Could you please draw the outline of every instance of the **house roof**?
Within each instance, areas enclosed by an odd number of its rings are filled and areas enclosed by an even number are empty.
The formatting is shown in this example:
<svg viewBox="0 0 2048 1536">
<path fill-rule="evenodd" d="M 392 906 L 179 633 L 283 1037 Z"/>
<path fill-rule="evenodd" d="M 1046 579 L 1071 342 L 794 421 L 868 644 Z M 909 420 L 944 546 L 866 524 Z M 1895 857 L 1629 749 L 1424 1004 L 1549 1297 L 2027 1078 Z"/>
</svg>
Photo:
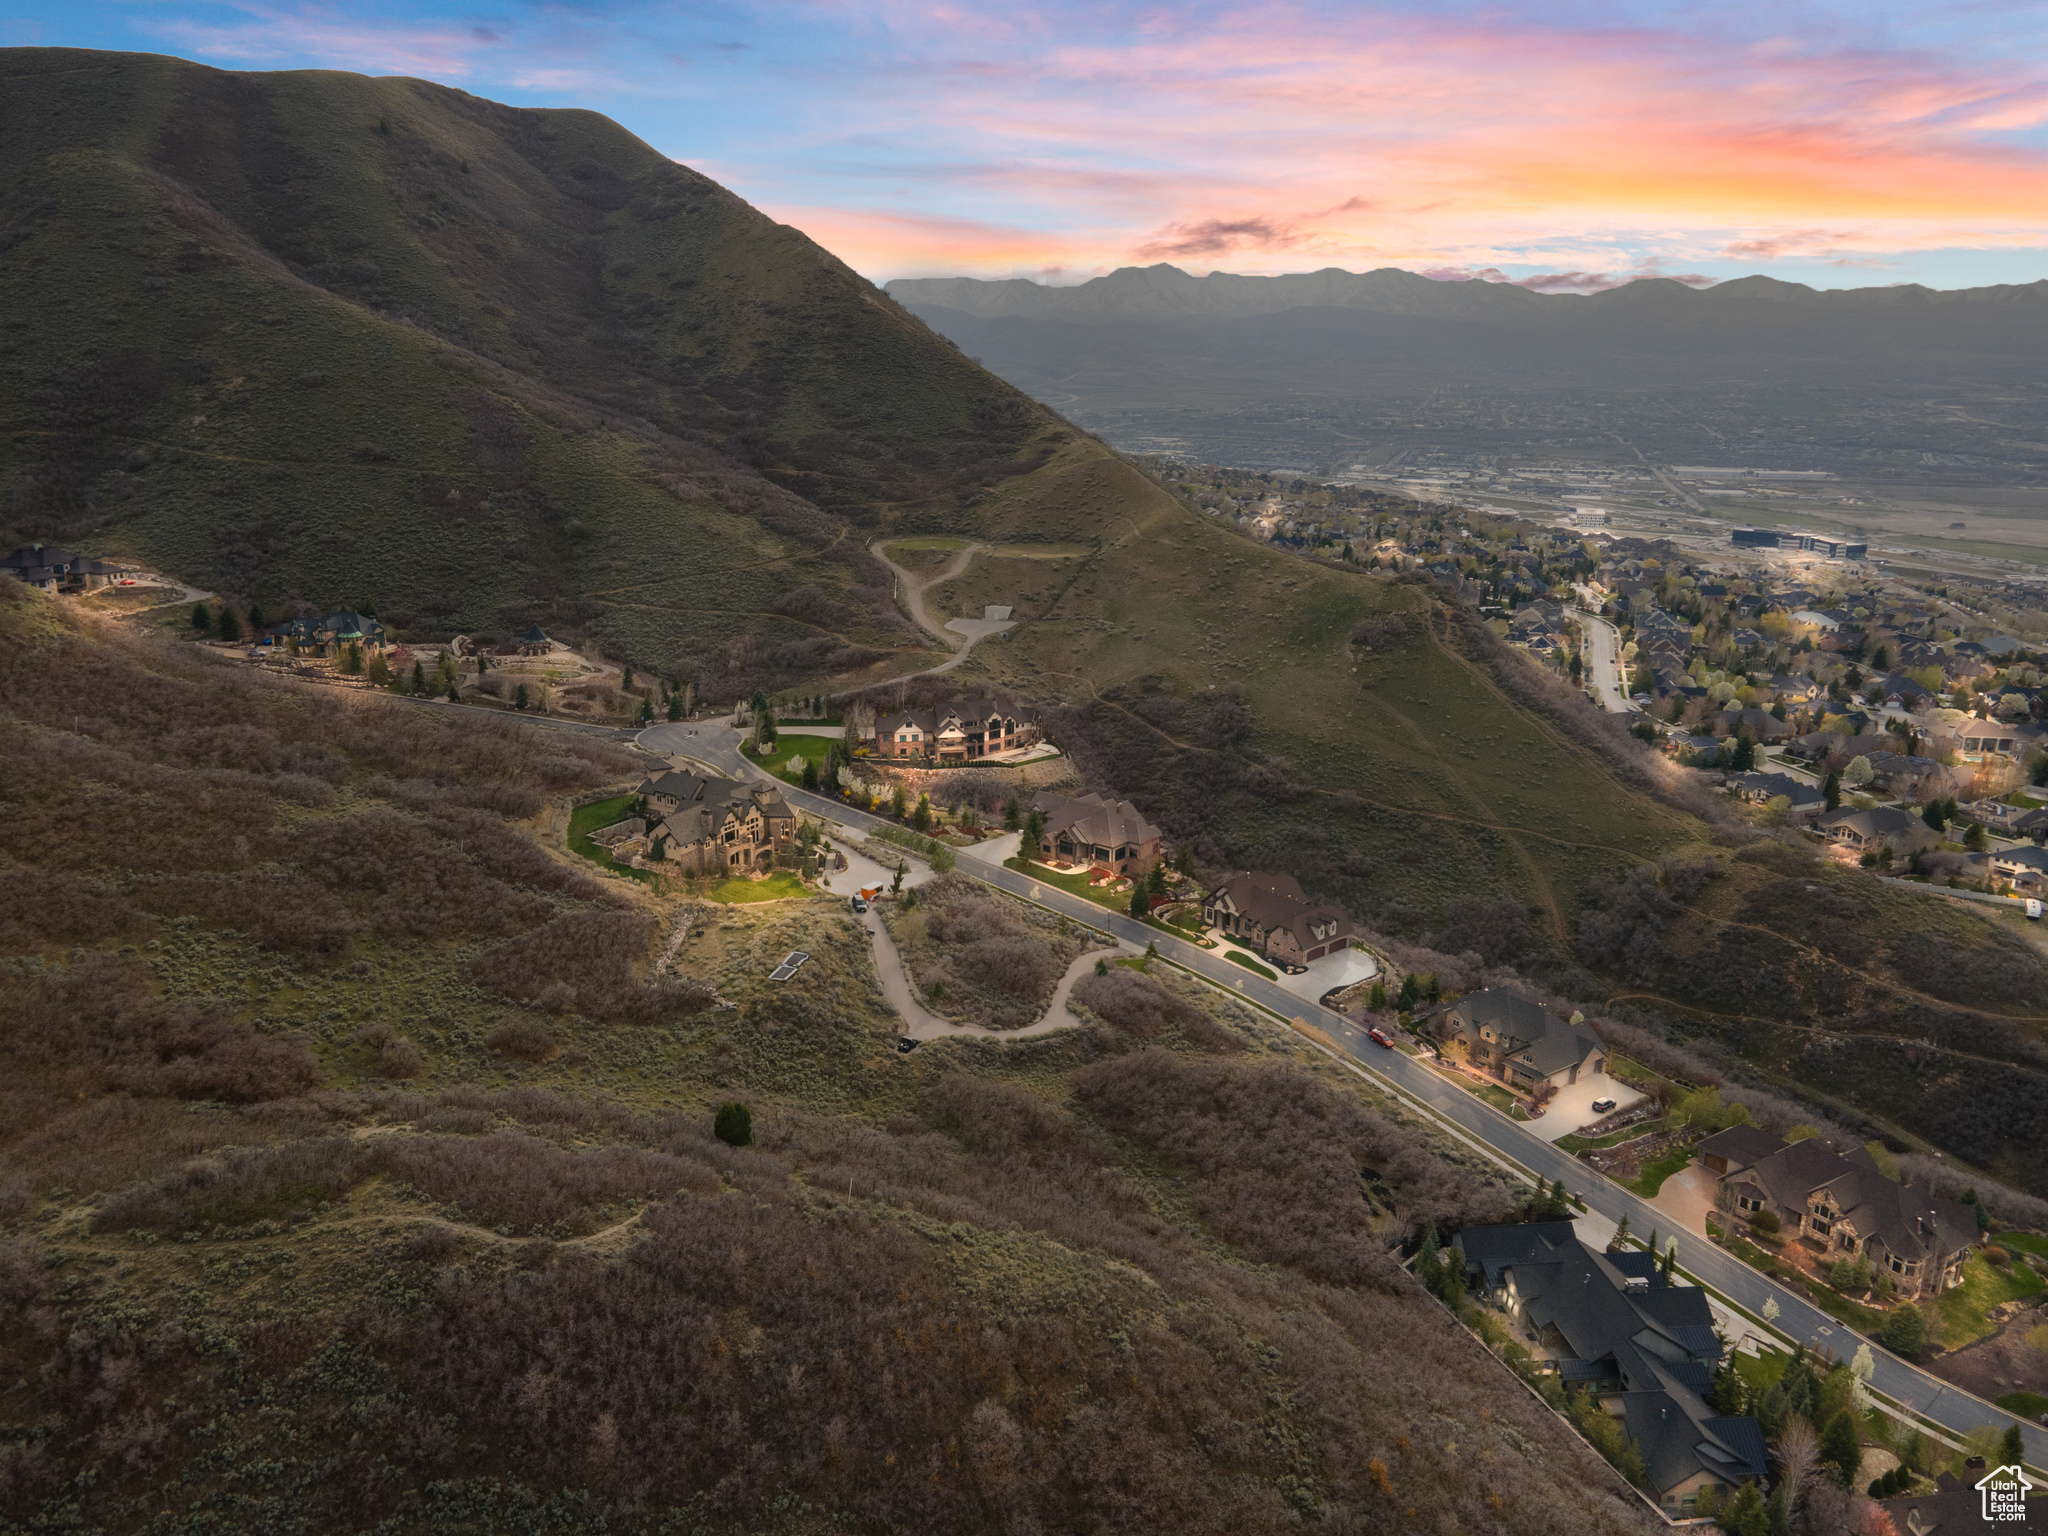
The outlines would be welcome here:
<svg viewBox="0 0 2048 1536">
<path fill-rule="evenodd" d="M 1742 1176 L 1744 1182 L 1756 1185 L 1782 1211 L 1804 1211 L 1810 1196 L 1824 1188 L 1830 1192 L 1841 1219 L 1852 1225 L 1861 1239 L 1880 1241 L 1888 1252 L 1912 1259 L 1938 1259 L 1970 1245 L 1977 1237 L 1976 1217 L 1969 1209 L 1922 1186 L 1894 1182 L 1881 1171 L 1867 1149 L 1857 1146 L 1842 1154 L 1817 1137 L 1786 1145 L 1760 1159 Z"/>
<path fill-rule="evenodd" d="M 660 822 L 657 832 L 682 847 L 715 837 L 729 820 L 757 808 L 765 821 L 794 820 L 794 815 L 778 788 L 676 771 L 644 781 L 637 793 L 675 794 L 681 803 Z"/>
<path fill-rule="evenodd" d="M 1031 806 L 1044 814 L 1047 835 L 1055 838 L 1067 834 L 1093 845 L 1115 848 L 1128 845 L 1140 845 L 1160 838 L 1159 829 L 1147 821 L 1129 801 L 1109 801 L 1097 794 L 1069 797 L 1041 790 L 1032 797 Z"/>
<path fill-rule="evenodd" d="M 1268 932 L 1288 931 L 1302 948 L 1328 943 L 1332 937 L 1348 936 L 1355 930 L 1342 908 L 1332 903 L 1313 903 L 1291 875 L 1245 870 L 1222 883 L 1204 900 L 1205 907 L 1226 899 L 1234 910 Z"/>
<path fill-rule="evenodd" d="M 1579 1064 L 1603 1046 L 1593 1031 L 1568 1023 L 1536 1004 L 1506 989 L 1492 988 L 1456 1001 L 1448 1011 L 1462 1016 L 1474 1029 L 1490 1025 L 1507 1038 L 1510 1056 L 1542 1076 Z"/>
<path fill-rule="evenodd" d="M 1787 1145 L 1780 1139 L 1748 1123 L 1728 1127 L 1702 1140 L 1696 1149 L 1699 1156 L 1717 1155 L 1723 1157 L 1732 1165 L 1751 1165 Z"/>
<path fill-rule="evenodd" d="M 1704 1470 L 1734 1485 L 1765 1471 L 1764 1442 L 1755 1419 L 1718 1416 L 1702 1396 L 1722 1351 L 1705 1291 L 1666 1283 L 1649 1253 L 1603 1253 L 1579 1241 L 1569 1221 L 1465 1228 L 1452 1244 L 1494 1287 L 1510 1274 L 1526 1316 L 1537 1328 L 1554 1328 L 1578 1360 L 1562 1363 L 1566 1380 L 1619 1381 L 1626 1429 L 1642 1450 L 1650 1484 L 1661 1491 Z"/>
<path fill-rule="evenodd" d="M 1837 827 L 1847 827 L 1867 837 L 1883 837 L 1912 831 L 1915 827 L 1926 828 L 1920 817 L 1888 806 L 1864 810 L 1841 810 L 1822 817 L 1819 824 L 1823 830 L 1832 830 Z"/>
</svg>

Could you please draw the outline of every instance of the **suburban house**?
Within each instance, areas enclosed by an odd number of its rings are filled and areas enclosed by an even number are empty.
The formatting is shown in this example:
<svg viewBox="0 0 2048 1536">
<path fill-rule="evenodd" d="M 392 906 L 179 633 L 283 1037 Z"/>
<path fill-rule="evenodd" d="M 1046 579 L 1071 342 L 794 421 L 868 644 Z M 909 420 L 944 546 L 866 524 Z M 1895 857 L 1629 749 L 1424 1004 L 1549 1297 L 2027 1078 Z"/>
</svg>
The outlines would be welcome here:
<svg viewBox="0 0 2048 1536">
<path fill-rule="evenodd" d="M 1293 876 L 1246 870 L 1224 881 L 1202 898 L 1203 923 L 1245 943 L 1272 959 L 1287 965 L 1304 965 L 1347 948 L 1355 928 L 1340 906 L 1311 902 Z"/>
<path fill-rule="evenodd" d="M 2019 761 L 2042 746 L 2043 735 L 2040 729 L 2030 724 L 1966 718 L 1935 725 L 1929 732 L 1930 745 L 1955 751 L 1962 762 L 1977 763 L 1994 756 Z"/>
<path fill-rule="evenodd" d="M 550 655 L 555 643 L 536 623 L 504 649 L 523 657 L 538 657 Z"/>
<path fill-rule="evenodd" d="M 641 814 L 647 824 L 650 853 L 692 871 L 762 869 L 794 846 L 797 819 L 776 787 L 750 784 L 673 769 L 643 781 L 636 791 Z"/>
<path fill-rule="evenodd" d="M 1673 1518 L 1691 1515 L 1706 1487 L 1725 1495 L 1767 1474 L 1766 1443 L 1755 1417 L 1720 1415 L 1705 1399 L 1724 1353 L 1704 1289 L 1670 1283 L 1659 1273 L 1656 1255 L 1640 1251 L 1601 1252 L 1578 1239 L 1571 1221 L 1466 1227 L 1453 1239 L 1450 1251 L 1465 1265 L 1468 1293 L 1505 1312 L 1519 1335 L 1534 1339 L 1533 1352 L 1556 1363 L 1561 1381 L 1569 1391 L 1586 1390 L 1618 1420 L 1642 1453 L 1650 1495 Z"/>
<path fill-rule="evenodd" d="M 2009 837 L 2039 837 L 2048 832 L 2048 808 L 2016 806 L 1996 799 L 1982 799 L 1959 806 L 1958 817 L 1983 825 L 1990 831 Z"/>
<path fill-rule="evenodd" d="M 2048 884 L 2048 850 L 2031 845 L 1996 851 L 1989 855 L 1989 870 L 1995 878 L 2010 882 L 2017 890 L 2030 894 L 2039 894 Z"/>
<path fill-rule="evenodd" d="M 927 760 L 942 763 L 967 762 L 1034 744 L 1042 738 L 1038 723 L 1029 710 L 1003 705 L 986 698 L 956 700 L 932 710 L 909 711 L 880 717 L 875 721 L 873 754 L 878 757 Z"/>
<path fill-rule="evenodd" d="M 1748 1126 L 1736 1126 L 1704 1139 L 1696 1150 L 1700 1159 L 1730 1192 L 1737 1214 L 1772 1213 L 1783 1231 L 1832 1256 L 1864 1255 L 1907 1296 L 1936 1292 L 1960 1283 L 1960 1268 L 1980 1233 L 1972 1208 L 1921 1187 L 1888 1179 L 1864 1146 L 1841 1153 L 1817 1137 L 1788 1144 Z"/>
<path fill-rule="evenodd" d="M 1727 783 L 1734 794 L 1747 802 L 1763 805 L 1781 796 L 1789 802 L 1787 820 L 1809 820 L 1825 811 L 1825 796 L 1811 785 L 1787 774 L 1776 772 L 1751 772 L 1732 776 Z"/>
<path fill-rule="evenodd" d="M 1582 1076 L 1604 1073 L 1607 1057 L 1606 1047 L 1590 1028 L 1560 1019 L 1540 1006 L 1504 989 L 1489 989 L 1460 999 L 1436 1012 L 1433 1021 L 1438 1040 L 1448 1047 L 1462 1048 L 1471 1066 L 1519 1090 L 1532 1094 L 1577 1083 Z"/>
<path fill-rule="evenodd" d="M 1909 853 L 1926 847 L 1938 840 L 1937 835 L 1920 816 L 1890 806 L 1865 810 L 1842 809 L 1822 816 L 1815 825 L 1831 842 L 1859 853 L 1889 848 L 1895 853 Z"/>
<path fill-rule="evenodd" d="M 1072 863 L 1088 863 L 1106 873 L 1135 877 L 1147 876 L 1160 859 L 1160 830 L 1149 822 L 1127 801 L 1109 801 L 1094 793 L 1076 798 L 1041 790 L 1032 797 L 1029 808 L 1043 814 L 1044 828 L 1038 856 Z"/>
<path fill-rule="evenodd" d="M 0 560 L 0 570 L 9 571 L 22 581 L 41 590 L 52 592 L 89 590 L 107 585 L 120 573 L 120 568 L 75 552 L 37 543 L 18 547 Z"/>
<path fill-rule="evenodd" d="M 359 645 L 366 656 L 383 651 L 386 644 L 386 632 L 376 618 L 344 610 L 320 618 L 294 620 L 279 626 L 273 633 L 278 642 L 295 642 L 302 654 L 336 656 L 350 644 Z"/>
</svg>

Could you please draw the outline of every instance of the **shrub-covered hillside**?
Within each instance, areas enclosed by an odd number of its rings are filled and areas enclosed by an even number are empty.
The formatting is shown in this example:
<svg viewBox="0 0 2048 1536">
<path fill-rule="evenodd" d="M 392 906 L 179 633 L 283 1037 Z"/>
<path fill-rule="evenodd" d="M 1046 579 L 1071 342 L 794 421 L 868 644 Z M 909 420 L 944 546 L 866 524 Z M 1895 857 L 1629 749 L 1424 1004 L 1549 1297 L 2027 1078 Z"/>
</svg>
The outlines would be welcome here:
<svg viewBox="0 0 2048 1536">
<path fill-rule="evenodd" d="M 1645 1530 L 1643 1507 L 1399 1268 L 1394 1246 L 1422 1225 L 1509 1215 L 1520 1195 L 1505 1181 L 1215 993 L 1121 969 L 1078 992 L 1088 1029 L 1015 1044 L 940 1041 L 901 1057 L 862 933 L 831 900 L 718 909 L 596 874 L 562 847 L 565 802 L 639 773 L 630 753 L 541 728 L 247 677 L 191 649 L 132 639 L 13 585 L 0 586 L 0 1146 L 0 1517 L 8 1529 L 504 1532 L 1479 1531 L 1572 1535 Z M 751 1107 L 752 1144 L 716 1140 L 714 1109 L 735 1099 Z M 787 985 L 766 978 L 790 947 L 812 958 Z"/>
<path fill-rule="evenodd" d="M 419 80 L 317 72 L 234 74 L 157 56 L 11 48 L 0 62 L 0 542 L 39 537 L 140 556 L 246 603 L 370 604 L 403 627 L 585 630 L 649 667 L 708 654 L 746 634 L 764 649 L 788 648 L 783 674 L 817 676 L 825 639 L 886 648 L 907 641 L 861 533 L 887 517 L 956 515 L 988 487 L 1030 472 L 1048 456 L 1109 457 L 946 343 L 822 249 L 592 112 L 513 109 Z"/>
</svg>

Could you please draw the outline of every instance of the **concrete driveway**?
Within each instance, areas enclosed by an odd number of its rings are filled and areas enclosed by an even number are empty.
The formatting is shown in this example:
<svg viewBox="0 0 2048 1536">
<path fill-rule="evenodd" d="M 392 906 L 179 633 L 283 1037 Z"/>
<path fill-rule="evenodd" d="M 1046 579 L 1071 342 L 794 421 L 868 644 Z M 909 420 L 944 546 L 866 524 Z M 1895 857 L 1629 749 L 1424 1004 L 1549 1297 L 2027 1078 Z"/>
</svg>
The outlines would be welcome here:
<svg viewBox="0 0 2048 1536">
<path fill-rule="evenodd" d="M 1366 951 L 1348 948 L 1310 963 L 1301 975 L 1281 973 L 1277 983 L 1287 991 L 1314 1003 L 1332 989 L 1371 979 L 1379 970 L 1376 960 Z"/>
<path fill-rule="evenodd" d="M 1583 1076 L 1579 1082 L 1561 1089 L 1546 1107 L 1543 1117 L 1528 1124 L 1528 1130 L 1543 1140 L 1553 1142 L 1573 1133 L 1596 1118 L 1590 1109 L 1594 1099 L 1613 1098 L 1620 1109 L 1638 1102 L 1647 1097 L 1633 1086 L 1603 1074 Z"/>
<path fill-rule="evenodd" d="M 1664 1180 L 1658 1194 L 1651 1203 L 1656 1209 L 1667 1214 L 1686 1231 L 1704 1237 L 1706 1217 L 1714 1208 L 1718 1182 L 1709 1170 L 1695 1163 Z"/>
</svg>

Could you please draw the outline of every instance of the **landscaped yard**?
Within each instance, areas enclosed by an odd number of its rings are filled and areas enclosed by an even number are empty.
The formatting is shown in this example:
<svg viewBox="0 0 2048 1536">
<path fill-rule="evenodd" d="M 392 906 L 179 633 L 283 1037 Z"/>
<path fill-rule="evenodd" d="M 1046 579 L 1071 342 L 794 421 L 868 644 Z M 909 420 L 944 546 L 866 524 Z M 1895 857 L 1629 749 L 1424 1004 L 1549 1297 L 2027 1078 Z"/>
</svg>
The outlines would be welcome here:
<svg viewBox="0 0 2048 1536">
<path fill-rule="evenodd" d="M 725 880 L 708 892 L 710 900 L 730 904 L 760 902 L 804 897 L 812 894 L 794 872 L 776 871 L 759 881 L 738 877 Z"/>
<path fill-rule="evenodd" d="M 1993 1241 L 2013 1251 L 2048 1257 L 2048 1237 L 2038 1233 L 2024 1232 L 1999 1232 L 1993 1237 Z"/>
<path fill-rule="evenodd" d="M 1596 1138 L 1587 1138 L 1571 1135 L 1561 1138 L 1554 1144 L 1563 1150 L 1574 1155 L 1584 1151 L 1604 1149 L 1641 1136 L 1660 1133 L 1671 1129 L 1671 1121 L 1664 1116 Z"/>
<path fill-rule="evenodd" d="M 1692 1150 L 1688 1147 L 1676 1149 L 1644 1166 L 1639 1177 L 1625 1187 L 1646 1199 L 1654 1199 L 1659 1192 L 1664 1181 L 1687 1166 L 1692 1159 Z"/>
<path fill-rule="evenodd" d="M 1997 1325 L 1987 1320 L 1985 1315 L 2004 1302 L 2036 1296 L 2044 1289 L 2042 1279 L 2029 1266 L 2017 1262 L 2001 1268 L 1980 1256 L 1972 1256 L 1963 1267 L 1963 1284 L 1942 1294 L 1936 1308 L 1940 1322 L 1938 1343 L 1952 1350 L 1995 1332 Z"/>
<path fill-rule="evenodd" d="M 1006 860 L 1004 866 L 1028 877 L 1111 910 L 1129 913 L 1130 892 L 1115 893 L 1104 887 L 1091 887 L 1086 874 L 1060 874 L 1041 864 L 1018 857 Z"/>
<path fill-rule="evenodd" d="M 783 730 L 778 735 L 775 750 L 771 755 L 755 756 L 750 743 L 741 749 L 747 760 L 758 764 L 777 776 L 795 777 L 785 774 L 790 758 L 801 755 L 807 762 L 821 762 L 829 751 L 834 738 L 806 734 L 793 730 Z"/>
<path fill-rule="evenodd" d="M 592 841 L 590 834 L 626 818 L 634 803 L 634 795 L 625 794 L 574 808 L 571 813 L 568 832 L 568 846 L 572 851 L 610 871 L 648 882 L 653 880 L 652 872 L 613 863 L 609 851 Z"/>
<path fill-rule="evenodd" d="M 1995 1400 L 1998 1406 L 2023 1418 L 2038 1422 L 2044 1414 L 2048 1414 L 2048 1395 L 2027 1391 L 2015 1391 L 2001 1396 Z"/>
<path fill-rule="evenodd" d="M 1226 959 L 1269 980 L 1277 980 L 1276 973 L 1238 951 L 1226 948 L 1223 952 Z"/>
</svg>

